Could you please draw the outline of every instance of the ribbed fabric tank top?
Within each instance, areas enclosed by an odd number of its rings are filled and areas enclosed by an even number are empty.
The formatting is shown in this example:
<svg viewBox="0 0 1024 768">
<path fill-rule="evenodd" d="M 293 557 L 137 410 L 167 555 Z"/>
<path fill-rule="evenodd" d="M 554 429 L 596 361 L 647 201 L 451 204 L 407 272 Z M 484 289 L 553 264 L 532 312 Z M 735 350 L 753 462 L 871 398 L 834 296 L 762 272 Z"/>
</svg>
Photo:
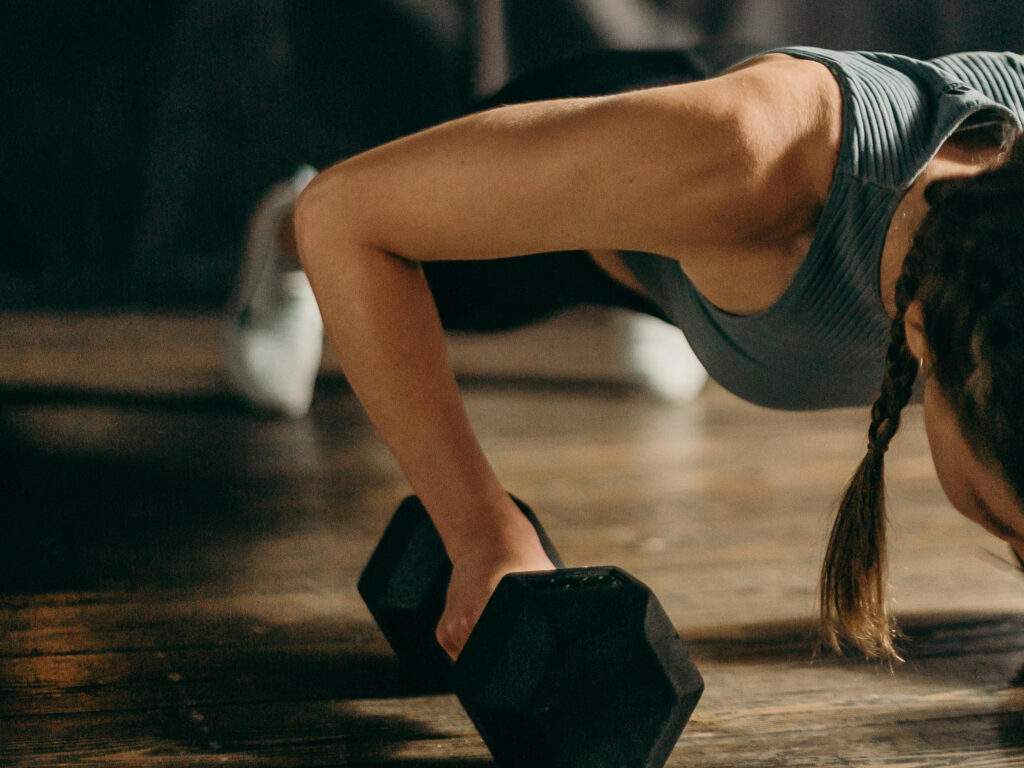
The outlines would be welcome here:
<svg viewBox="0 0 1024 768">
<path fill-rule="evenodd" d="M 882 379 L 890 324 L 880 296 L 880 265 L 883 246 L 893 213 L 910 185 L 951 135 L 967 127 L 988 127 L 1006 144 L 1024 129 L 1024 58 L 1012 53 L 960 53 L 925 62 L 890 54 L 828 51 L 814 48 L 787 48 L 776 51 L 822 63 L 835 75 L 843 95 L 843 135 L 833 181 L 808 253 L 789 287 L 771 308 L 751 316 L 738 316 L 717 309 L 698 292 L 673 259 L 639 252 L 622 252 L 624 260 L 658 306 L 680 327 L 709 374 L 726 388 L 747 401 L 778 409 L 801 410 L 860 405 L 874 401 Z"/>
</svg>

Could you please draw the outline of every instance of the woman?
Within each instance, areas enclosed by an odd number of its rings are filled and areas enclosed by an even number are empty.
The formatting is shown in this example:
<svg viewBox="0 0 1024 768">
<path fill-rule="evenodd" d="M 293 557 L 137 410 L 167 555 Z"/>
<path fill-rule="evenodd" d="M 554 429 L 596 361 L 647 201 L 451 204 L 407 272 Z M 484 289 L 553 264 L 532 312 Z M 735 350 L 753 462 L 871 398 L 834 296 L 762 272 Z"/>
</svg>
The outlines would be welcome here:
<svg viewBox="0 0 1024 768">
<path fill-rule="evenodd" d="M 508 572 L 551 568 L 535 534 L 494 475 L 471 430 L 446 358 L 442 324 L 446 310 L 427 279 L 433 263 L 522 258 L 558 265 L 533 282 L 536 290 L 566 291 L 610 297 L 678 323 L 713 378 L 744 398 L 775 408 L 820 408 L 873 402 L 868 452 L 837 515 L 822 576 L 822 619 L 830 644 L 848 640 L 870 655 L 894 658 L 894 630 L 885 599 L 883 457 L 919 370 L 923 371 L 926 424 L 939 478 L 954 507 L 1024 553 L 1024 301 L 1024 141 L 1024 62 L 1014 54 L 962 54 L 927 63 L 889 55 L 786 49 L 754 57 L 717 77 L 632 90 L 607 96 L 526 103 L 484 111 L 387 144 L 339 164 L 315 178 L 300 198 L 294 215 L 298 249 L 346 376 L 433 519 L 453 561 L 453 575 L 437 638 L 456 657 L 499 579 Z M 489 316 L 510 282 L 461 311 Z"/>
</svg>

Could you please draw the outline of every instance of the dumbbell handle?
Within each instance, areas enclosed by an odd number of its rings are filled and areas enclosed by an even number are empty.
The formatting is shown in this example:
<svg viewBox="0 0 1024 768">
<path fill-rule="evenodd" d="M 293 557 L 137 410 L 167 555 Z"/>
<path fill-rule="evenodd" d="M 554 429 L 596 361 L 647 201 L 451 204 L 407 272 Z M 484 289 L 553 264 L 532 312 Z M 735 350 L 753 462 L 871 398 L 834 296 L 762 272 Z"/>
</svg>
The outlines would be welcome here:
<svg viewBox="0 0 1024 768">
<path fill-rule="evenodd" d="M 406 676 L 416 688 L 441 689 L 447 686 L 450 659 L 437 642 L 434 634 L 444 608 L 452 567 L 441 539 L 418 497 L 409 495 L 399 506 L 359 580 L 358 589 L 380 628 L 403 666 Z M 564 568 L 563 561 L 533 511 L 524 503 L 513 496 L 513 500 L 534 527 L 545 552 L 556 568 Z"/>
</svg>

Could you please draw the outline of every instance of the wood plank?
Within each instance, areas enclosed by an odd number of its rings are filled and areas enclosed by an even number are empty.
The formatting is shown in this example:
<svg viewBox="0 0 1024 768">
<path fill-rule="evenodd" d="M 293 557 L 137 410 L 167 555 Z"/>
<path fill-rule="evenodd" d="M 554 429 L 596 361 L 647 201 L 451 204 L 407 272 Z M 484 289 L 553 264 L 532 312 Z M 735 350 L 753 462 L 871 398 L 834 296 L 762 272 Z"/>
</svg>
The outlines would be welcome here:
<svg viewBox="0 0 1024 768">
<path fill-rule="evenodd" d="M 486 766 L 487 752 L 452 696 L 417 697 L 403 687 L 390 654 L 353 589 L 356 578 L 406 484 L 329 364 L 311 418 L 294 423 L 267 421 L 229 403 L 220 382 L 217 317 L 25 315 L 0 318 L 0 458 L 4 466 L 6 538 L 0 539 L 0 766 Z M 1024 765 L 1024 581 L 998 543 L 951 511 L 935 481 L 917 409 L 911 409 L 888 465 L 893 508 L 892 578 L 908 661 L 893 668 L 814 652 L 815 581 L 833 504 L 863 449 L 867 415 L 861 409 L 786 415 L 754 408 L 711 386 L 695 403 L 668 403 L 613 383 L 475 375 L 465 386 L 467 405 L 491 459 L 510 488 L 533 504 L 570 564 L 617 563 L 651 584 L 690 647 L 708 689 L 668 766 L 972 766 L 1000 768 Z"/>
</svg>

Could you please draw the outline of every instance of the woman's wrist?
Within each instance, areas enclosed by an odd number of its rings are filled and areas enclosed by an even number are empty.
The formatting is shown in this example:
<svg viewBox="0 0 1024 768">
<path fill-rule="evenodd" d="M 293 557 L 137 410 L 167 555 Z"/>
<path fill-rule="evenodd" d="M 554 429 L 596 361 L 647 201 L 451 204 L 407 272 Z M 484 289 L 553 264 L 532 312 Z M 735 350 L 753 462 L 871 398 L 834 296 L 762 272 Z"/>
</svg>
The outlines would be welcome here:
<svg viewBox="0 0 1024 768">
<path fill-rule="evenodd" d="M 478 560 L 482 558 L 500 560 L 517 557 L 526 552 L 533 554 L 533 549 L 540 549 L 539 538 L 532 524 L 508 494 L 504 493 L 500 503 L 479 507 L 458 521 L 452 520 L 447 537 L 443 536 L 449 556 L 453 563 Z"/>
</svg>

